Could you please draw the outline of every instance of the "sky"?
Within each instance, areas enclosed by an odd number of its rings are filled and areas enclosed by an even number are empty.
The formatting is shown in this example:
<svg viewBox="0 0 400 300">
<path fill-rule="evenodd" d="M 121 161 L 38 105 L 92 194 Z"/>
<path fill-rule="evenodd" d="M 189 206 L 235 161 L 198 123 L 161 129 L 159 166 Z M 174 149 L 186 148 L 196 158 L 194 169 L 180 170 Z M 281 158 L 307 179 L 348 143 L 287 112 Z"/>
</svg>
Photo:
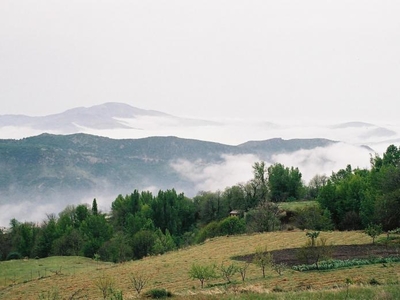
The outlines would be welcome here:
<svg viewBox="0 0 400 300">
<path fill-rule="evenodd" d="M 139 108 L 157 110 L 180 116 L 214 119 L 260 119 L 268 121 L 341 121 L 397 122 L 400 96 L 400 0 L 288 0 L 270 1 L 207 0 L 197 1 L 180 0 L 156 1 L 44 0 L 38 1 L 18 0 L 1 0 L 0 5 L 0 114 L 22 114 L 36 116 L 57 113 L 79 106 L 87 107 L 107 102 L 123 102 Z"/>
</svg>

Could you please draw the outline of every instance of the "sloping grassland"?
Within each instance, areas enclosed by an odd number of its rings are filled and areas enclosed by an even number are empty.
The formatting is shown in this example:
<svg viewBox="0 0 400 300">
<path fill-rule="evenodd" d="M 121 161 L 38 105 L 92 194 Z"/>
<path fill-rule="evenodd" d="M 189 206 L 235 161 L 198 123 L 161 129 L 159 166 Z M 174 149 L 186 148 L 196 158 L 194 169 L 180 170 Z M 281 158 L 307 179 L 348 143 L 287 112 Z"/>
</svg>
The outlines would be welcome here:
<svg viewBox="0 0 400 300">
<path fill-rule="evenodd" d="M 88 295 L 88 299 L 102 299 L 102 295 L 96 284 L 100 277 L 112 279 L 115 283 L 115 289 L 123 292 L 124 299 L 134 299 L 138 296 L 131 283 L 130 277 L 141 275 L 150 278 L 143 292 L 155 288 L 164 288 L 176 295 L 185 298 L 203 299 L 207 295 L 230 295 L 252 293 L 273 293 L 277 290 L 287 292 L 310 290 L 318 291 L 323 289 L 346 288 L 346 279 L 350 278 L 354 286 L 368 285 L 372 279 L 383 284 L 391 284 L 399 282 L 400 264 L 395 263 L 389 266 L 375 265 L 321 272 L 299 272 L 288 269 L 280 275 L 269 268 L 266 274 L 266 278 L 262 278 L 262 272 L 256 265 L 250 264 L 247 273 L 246 279 L 243 283 L 239 274 L 234 275 L 232 284 L 227 285 L 225 279 L 219 278 L 205 283 L 205 288 L 201 290 L 199 281 L 190 279 L 188 273 L 193 263 L 204 265 L 214 264 L 217 266 L 234 262 L 239 265 L 244 262 L 234 261 L 230 257 L 252 254 L 259 247 L 267 247 L 269 251 L 290 248 L 301 247 L 306 241 L 305 231 L 288 231 L 214 238 L 204 243 L 162 255 L 119 264 L 105 263 L 78 257 L 52 257 L 44 259 L 32 260 L 8 261 L 0 263 L 0 299 L 39 299 L 40 295 L 45 295 L 55 291 L 64 299 L 72 299 L 73 294 Z M 321 232 L 320 236 L 327 238 L 328 243 L 335 245 L 349 244 L 362 244 L 371 243 L 371 239 L 362 232 L 348 231 L 350 232 Z M 279 295 L 285 294 L 280 291 Z"/>
</svg>

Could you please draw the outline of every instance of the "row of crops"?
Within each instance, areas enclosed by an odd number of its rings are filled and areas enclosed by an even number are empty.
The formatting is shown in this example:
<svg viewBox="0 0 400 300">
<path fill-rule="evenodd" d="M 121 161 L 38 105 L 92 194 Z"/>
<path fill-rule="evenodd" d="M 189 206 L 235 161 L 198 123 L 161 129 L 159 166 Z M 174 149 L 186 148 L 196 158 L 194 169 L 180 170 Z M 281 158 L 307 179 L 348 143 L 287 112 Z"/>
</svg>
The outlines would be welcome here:
<svg viewBox="0 0 400 300">
<path fill-rule="evenodd" d="M 382 257 L 363 259 L 337 260 L 332 260 L 322 261 L 318 263 L 310 264 L 306 264 L 294 266 L 292 268 L 297 271 L 327 270 L 357 266 L 376 264 L 385 264 L 389 263 L 400 262 L 400 256 L 396 256 L 394 257 L 385 257 L 387 258 Z"/>
</svg>

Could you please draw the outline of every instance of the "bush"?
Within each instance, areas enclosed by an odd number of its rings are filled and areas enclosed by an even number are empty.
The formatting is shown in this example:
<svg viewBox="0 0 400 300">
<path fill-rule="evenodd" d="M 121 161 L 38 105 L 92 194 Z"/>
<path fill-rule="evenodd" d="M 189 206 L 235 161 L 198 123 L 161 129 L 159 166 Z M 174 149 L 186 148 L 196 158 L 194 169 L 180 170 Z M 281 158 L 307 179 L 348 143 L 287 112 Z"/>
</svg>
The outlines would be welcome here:
<svg viewBox="0 0 400 300">
<path fill-rule="evenodd" d="M 134 235 L 132 240 L 132 244 L 133 254 L 136 259 L 140 259 L 150 254 L 152 250 L 155 243 L 156 237 L 154 233 L 150 231 L 146 230 L 141 230 Z"/>
<path fill-rule="evenodd" d="M 11 252 L 7 255 L 6 260 L 21 259 L 22 257 L 20 253 L 18 252 Z"/>
<path fill-rule="evenodd" d="M 157 299 L 163 298 L 172 297 L 172 293 L 168 291 L 165 289 L 153 289 L 145 293 L 145 296 L 150 298 Z"/>
<path fill-rule="evenodd" d="M 219 222 L 218 227 L 219 231 L 218 229 L 220 235 L 232 235 L 245 233 L 246 229 L 246 227 L 244 219 L 239 219 L 239 218 L 235 216 L 231 216 L 226 218 Z"/>
<path fill-rule="evenodd" d="M 200 230 L 197 237 L 196 236 L 196 241 L 197 243 L 201 243 L 205 241 L 206 239 L 214 237 L 219 235 L 219 227 L 218 222 L 214 221 L 212 221 Z"/>
</svg>

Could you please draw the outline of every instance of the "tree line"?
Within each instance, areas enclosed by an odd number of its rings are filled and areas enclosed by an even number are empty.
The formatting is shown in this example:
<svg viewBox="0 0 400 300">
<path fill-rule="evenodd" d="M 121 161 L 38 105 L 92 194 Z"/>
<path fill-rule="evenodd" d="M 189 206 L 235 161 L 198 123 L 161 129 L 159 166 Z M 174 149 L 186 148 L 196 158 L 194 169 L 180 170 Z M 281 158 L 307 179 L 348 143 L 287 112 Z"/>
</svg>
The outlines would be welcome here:
<svg viewBox="0 0 400 300">
<path fill-rule="evenodd" d="M 55 255 L 81 255 L 116 262 L 142 258 L 147 255 L 156 255 L 221 235 L 279 230 L 283 228 L 282 224 L 287 221 L 284 213 L 277 204 L 285 202 L 307 199 L 315 199 L 320 204 L 299 210 L 290 219 L 298 228 L 316 230 L 343 230 L 364 229 L 373 224 L 379 224 L 385 231 L 400 227 L 400 148 L 390 145 L 381 158 L 378 154 L 371 158 L 371 169 L 354 169 L 349 165 L 344 169 L 332 173 L 330 177 L 323 175 L 317 175 L 306 185 L 302 179 L 302 175 L 298 168 L 290 168 L 278 163 L 268 166 L 263 162 L 256 162 L 253 166 L 253 178 L 247 182 L 228 187 L 223 191 L 204 191 L 192 198 L 188 198 L 182 193 L 178 193 L 173 189 L 159 192 L 155 195 L 148 191 L 134 191 L 126 196 L 118 195 L 112 203 L 108 214 L 98 211 L 96 198 L 90 205 L 67 206 L 59 215 L 51 214 L 40 224 L 11 220 L 9 228 L 0 231 L 0 260 L 24 257 L 39 258 Z"/>
</svg>

